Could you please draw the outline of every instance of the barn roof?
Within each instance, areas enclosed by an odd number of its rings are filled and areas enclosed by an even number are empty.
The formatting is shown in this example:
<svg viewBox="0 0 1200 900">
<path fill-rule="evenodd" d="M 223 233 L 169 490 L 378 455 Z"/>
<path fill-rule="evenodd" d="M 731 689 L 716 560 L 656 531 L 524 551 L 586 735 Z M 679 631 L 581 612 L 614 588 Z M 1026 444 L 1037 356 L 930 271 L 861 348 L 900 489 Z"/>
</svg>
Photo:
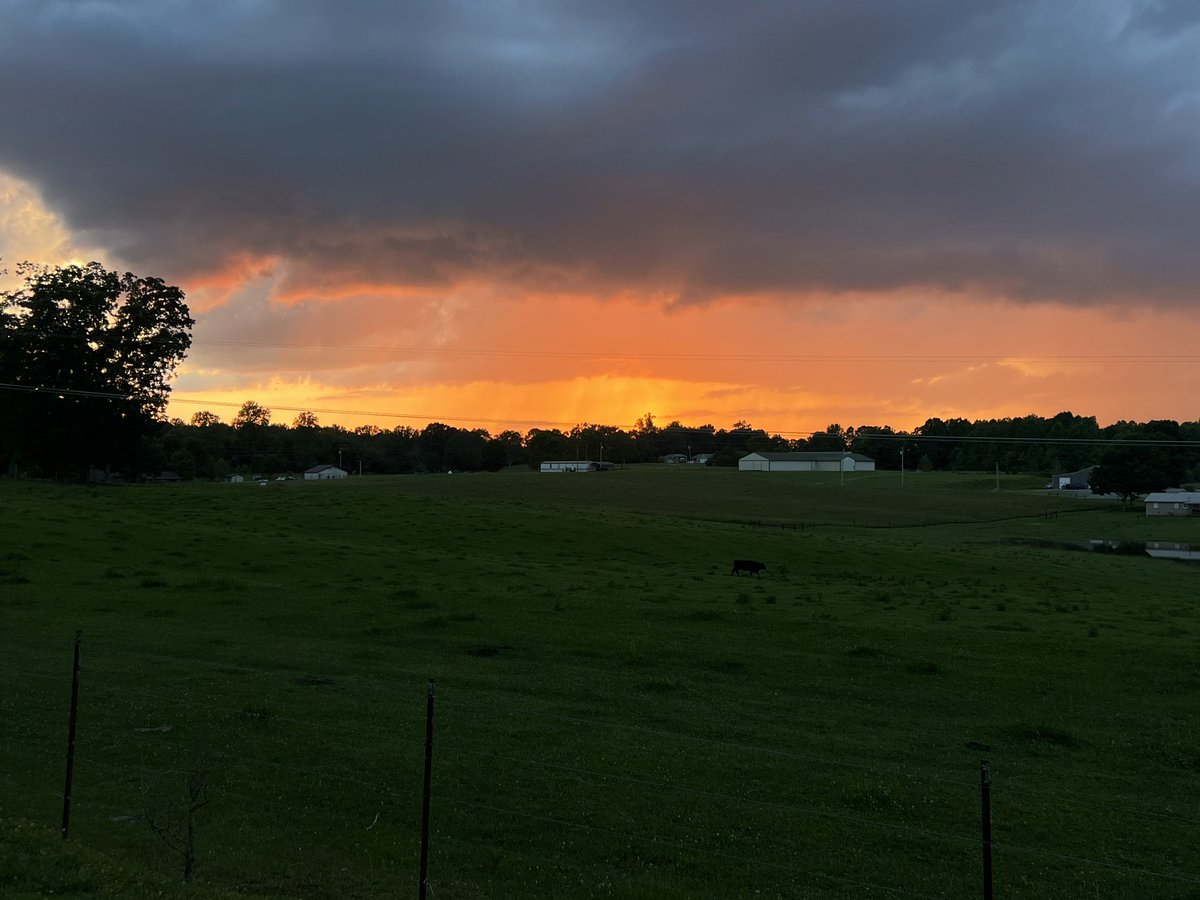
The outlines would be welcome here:
<svg viewBox="0 0 1200 900">
<path fill-rule="evenodd" d="M 1169 491 L 1151 493 L 1145 497 L 1145 502 L 1200 504 L 1200 492 L 1176 491 Z"/>
<path fill-rule="evenodd" d="M 330 464 L 321 464 L 307 469 L 304 474 L 316 474 L 330 470 L 339 470 L 338 467 Z"/>
</svg>

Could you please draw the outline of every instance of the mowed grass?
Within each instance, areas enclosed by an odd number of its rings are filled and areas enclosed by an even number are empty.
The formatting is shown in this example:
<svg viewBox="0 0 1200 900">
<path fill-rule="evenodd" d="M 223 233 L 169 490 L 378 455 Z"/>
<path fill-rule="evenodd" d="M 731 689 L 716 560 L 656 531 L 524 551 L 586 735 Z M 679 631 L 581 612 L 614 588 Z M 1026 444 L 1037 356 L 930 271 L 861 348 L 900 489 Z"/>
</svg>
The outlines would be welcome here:
<svg viewBox="0 0 1200 900">
<path fill-rule="evenodd" d="M 694 468 L 645 467 L 590 475 L 483 474 L 360 479 L 342 483 L 207 484 L 94 489 L 0 482 L 0 672 L 9 688 L 0 695 L 0 896 L 343 898 L 416 896 L 427 679 L 437 679 L 430 877 L 433 897 L 980 897 L 980 761 L 991 763 L 997 897 L 1200 898 L 1200 727 L 1196 565 L 1070 549 L 1090 539 L 1200 541 L 1200 523 L 1131 514 L 1106 501 L 1044 494 L 1035 480 L 927 473 L 848 475 L 774 475 Z M 78 746 L 70 841 L 58 842 L 73 634 L 84 630 Z M 182 835 L 188 778 L 204 770 L 207 802 L 196 814 L 197 881 L 181 889 L 182 857 L 145 823 L 148 809 L 169 839 Z M 760 578 L 730 576 L 734 557 L 767 562 Z"/>
</svg>

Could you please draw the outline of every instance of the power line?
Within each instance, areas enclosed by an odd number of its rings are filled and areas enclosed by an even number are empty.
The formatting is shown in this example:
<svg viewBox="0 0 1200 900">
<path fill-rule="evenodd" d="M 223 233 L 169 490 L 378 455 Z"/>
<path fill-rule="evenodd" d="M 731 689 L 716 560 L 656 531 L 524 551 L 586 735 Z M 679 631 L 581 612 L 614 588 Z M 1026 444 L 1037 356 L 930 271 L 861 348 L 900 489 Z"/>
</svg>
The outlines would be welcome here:
<svg viewBox="0 0 1200 900">
<path fill-rule="evenodd" d="M 1070 363 L 1126 362 L 1131 363 L 1192 363 L 1200 361 L 1200 354 L 841 354 L 788 354 L 664 353 L 648 352 L 537 350 L 491 347 L 454 348 L 450 347 L 301 343 L 268 340 L 256 341 L 199 338 L 191 341 L 190 347 L 219 346 L 311 351 L 382 353 L 418 356 L 493 356 L 515 358 L 626 361 L 648 360 L 689 362 L 700 361 L 803 363 L 869 362 L 892 363 L 979 363 L 1063 362 Z M 90 340 L 93 335 L 77 332 L 49 332 L 46 337 Z"/>
<path fill-rule="evenodd" d="M 0 390 L 6 390 L 26 393 L 50 395 L 61 397 L 74 396 L 96 399 L 110 399 L 137 402 L 158 402 L 155 398 L 132 395 L 113 392 L 97 391 L 36 385 L 26 385 L 7 383 L 0 383 Z"/>
<path fill-rule="evenodd" d="M 417 355 L 492 356 L 559 359 L 582 359 L 628 361 L 648 360 L 671 361 L 786 362 L 792 363 L 867 362 L 1128 362 L 1200 362 L 1200 355 L 1188 354 L 1166 355 L 1149 354 L 1093 355 L 960 355 L 840 354 L 791 354 L 645 353 L 548 351 L 494 348 L 460 348 L 405 346 L 309 344 L 267 341 L 243 341 L 212 339 L 201 339 L 193 342 L 193 346 L 209 345 L 314 351 L 365 352 Z"/>
</svg>

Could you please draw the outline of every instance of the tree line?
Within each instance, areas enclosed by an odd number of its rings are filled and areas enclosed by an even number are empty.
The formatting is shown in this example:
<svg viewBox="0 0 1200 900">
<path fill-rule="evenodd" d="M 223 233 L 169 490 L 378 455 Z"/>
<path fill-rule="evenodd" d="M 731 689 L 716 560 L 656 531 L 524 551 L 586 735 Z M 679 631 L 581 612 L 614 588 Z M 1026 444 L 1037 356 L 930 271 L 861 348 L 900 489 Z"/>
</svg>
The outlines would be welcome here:
<svg viewBox="0 0 1200 900">
<path fill-rule="evenodd" d="M 300 412 L 289 425 L 272 423 L 270 409 L 248 400 L 227 424 L 211 411 L 196 412 L 187 423 L 179 418 L 162 424 L 156 439 L 156 458 L 183 477 L 219 478 L 236 472 L 268 476 L 298 472 L 317 464 L 336 464 L 350 472 L 381 474 L 463 471 L 495 471 L 510 466 L 537 467 L 544 460 L 584 459 L 622 464 L 657 462 L 670 455 L 709 456 L 708 465 L 733 466 L 747 453 L 816 451 L 861 453 L 875 459 L 877 468 L 970 471 L 999 469 L 1006 473 L 1067 473 L 1116 458 L 1132 449 L 1138 458 L 1159 460 L 1174 481 L 1200 480 L 1200 422 L 1119 422 L 1101 428 L 1095 418 L 1063 412 L 1049 418 L 1038 416 L 977 420 L 932 418 L 910 432 L 899 432 L 888 426 L 830 426 L 823 432 L 792 439 L 740 422 L 727 429 L 707 424 L 692 427 L 675 420 L 661 427 L 648 412 L 632 428 L 583 423 L 569 429 L 534 428 L 522 433 L 510 429 L 494 435 L 484 429 L 467 429 L 436 422 L 419 429 L 403 425 L 387 430 L 370 424 L 351 429 L 336 425 L 323 426 L 314 412 Z"/>
<path fill-rule="evenodd" d="M 586 459 L 622 464 L 656 462 L 671 454 L 711 456 L 710 465 L 733 466 L 748 452 L 826 451 L 860 453 L 874 458 L 879 469 L 974 470 L 1053 474 L 1099 465 L 1092 482 L 1124 496 L 1200 479 L 1200 422 L 1122 421 L 1101 428 L 1094 417 L 1062 412 L 1057 415 L 978 420 L 930 418 L 909 433 L 885 425 L 829 426 L 823 432 L 793 439 L 738 421 L 729 428 L 671 422 L 661 427 L 649 412 L 629 428 L 583 422 L 569 429 L 547 428 L 492 433 L 435 422 L 421 428 L 321 425 L 314 411 L 300 412 L 289 425 L 273 422 L 270 408 L 247 400 L 227 424 L 214 411 L 198 411 L 188 421 L 164 417 L 172 380 L 191 345 L 192 319 L 181 290 L 158 279 L 112 272 L 94 263 L 52 268 L 22 264 L 23 288 L 0 292 L 0 462 L 7 474 L 66 479 L 119 477 L 129 480 L 170 471 L 182 478 L 218 479 L 234 474 L 272 476 L 299 473 L 318 464 L 336 464 L 348 471 L 377 474 L 495 470 L 559 459 Z"/>
</svg>

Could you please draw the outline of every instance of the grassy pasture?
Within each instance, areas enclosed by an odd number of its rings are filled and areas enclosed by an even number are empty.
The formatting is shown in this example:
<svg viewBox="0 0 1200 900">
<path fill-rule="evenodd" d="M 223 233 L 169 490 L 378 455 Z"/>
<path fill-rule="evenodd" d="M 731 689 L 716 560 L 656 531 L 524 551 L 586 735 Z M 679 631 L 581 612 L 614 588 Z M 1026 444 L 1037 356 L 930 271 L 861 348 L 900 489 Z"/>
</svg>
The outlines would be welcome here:
<svg viewBox="0 0 1200 900">
<path fill-rule="evenodd" d="M 774 475 L 684 467 L 644 467 L 590 475 L 483 474 L 283 483 L 86 489 L 0 481 L 0 676 L 0 896 L 367 898 L 416 895 L 426 679 L 438 679 L 431 879 L 434 897 L 979 897 L 979 760 L 991 761 L 997 897 L 1200 898 L 1200 763 L 1198 566 L 1069 548 L 1095 538 L 1200 542 L 1199 523 L 1124 512 L 1106 501 L 1045 494 L 1036 480 L 941 474 L 898 473 Z M 189 772 L 206 770 L 208 803 L 198 812 L 196 883 L 179 887 L 180 858 L 143 822 L 148 807 L 176 835 Z M 70 842 L 58 840 L 72 636 L 84 629 L 81 710 Z M 761 559 L 770 567 L 761 578 L 730 576 L 733 557 Z"/>
</svg>

